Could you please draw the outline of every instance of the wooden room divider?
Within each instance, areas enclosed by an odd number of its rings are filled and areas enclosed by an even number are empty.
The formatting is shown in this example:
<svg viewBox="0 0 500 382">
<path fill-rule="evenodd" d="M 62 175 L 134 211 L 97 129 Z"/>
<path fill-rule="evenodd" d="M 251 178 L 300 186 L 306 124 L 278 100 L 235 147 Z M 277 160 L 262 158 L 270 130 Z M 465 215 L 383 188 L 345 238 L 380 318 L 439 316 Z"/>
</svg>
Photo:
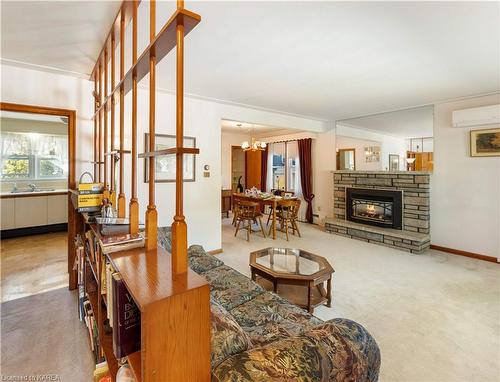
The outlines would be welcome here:
<svg viewBox="0 0 500 382">
<path fill-rule="evenodd" d="M 128 360 L 137 379 L 143 381 L 210 381 L 210 321 L 209 288 L 206 280 L 189 269 L 187 258 L 187 226 L 183 212 L 183 154 L 199 154 L 198 148 L 184 148 L 184 103 L 184 38 L 201 20 L 200 16 L 184 9 L 184 1 L 178 0 L 176 10 L 160 31 L 156 34 L 156 4 L 154 0 L 150 0 L 150 43 L 138 57 L 137 48 L 138 12 L 139 0 L 123 1 L 90 77 L 94 82 L 94 177 L 103 182 L 106 195 L 119 195 L 115 203 L 120 217 L 126 217 L 126 194 L 124 188 L 124 154 L 131 154 L 131 194 L 129 204 L 130 234 L 139 232 L 139 204 L 137 192 L 137 157 L 149 161 L 149 197 L 145 218 L 145 247 L 108 254 L 108 259 L 122 278 L 141 312 L 141 351 L 129 356 Z M 156 65 L 176 47 L 176 146 L 155 151 Z M 158 215 L 155 202 L 155 158 L 164 155 L 176 155 L 176 194 L 175 213 L 172 224 L 172 254 L 157 246 Z M 137 83 L 149 73 L 149 151 L 137 155 L 137 108 L 138 94 Z M 132 90 L 131 127 L 131 150 L 124 148 L 125 124 L 125 112 L 124 97 Z M 125 28 L 132 21 L 132 67 L 125 73 Z M 119 37 L 119 57 L 120 81 L 115 85 L 115 55 L 117 36 Z M 115 108 L 119 103 L 119 149 L 115 145 Z M 108 141 L 108 113 L 110 114 L 111 136 Z M 108 66 L 111 62 L 110 87 L 108 85 Z M 115 167 L 117 160 L 119 167 L 117 183 Z"/>
</svg>

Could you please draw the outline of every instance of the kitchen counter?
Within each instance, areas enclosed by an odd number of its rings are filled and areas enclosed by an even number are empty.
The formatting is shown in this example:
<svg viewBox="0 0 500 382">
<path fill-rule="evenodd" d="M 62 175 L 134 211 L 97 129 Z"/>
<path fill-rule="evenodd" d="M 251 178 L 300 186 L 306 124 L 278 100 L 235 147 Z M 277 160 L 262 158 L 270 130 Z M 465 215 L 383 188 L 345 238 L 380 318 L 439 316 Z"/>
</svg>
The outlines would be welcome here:
<svg viewBox="0 0 500 382">
<path fill-rule="evenodd" d="M 13 193 L 9 191 L 7 192 L 1 192 L 0 195 L 0 199 L 14 198 L 25 197 L 48 196 L 53 195 L 64 195 L 68 193 L 68 189 L 54 189 L 56 190 L 48 191 L 26 192 L 19 192 Z"/>
</svg>

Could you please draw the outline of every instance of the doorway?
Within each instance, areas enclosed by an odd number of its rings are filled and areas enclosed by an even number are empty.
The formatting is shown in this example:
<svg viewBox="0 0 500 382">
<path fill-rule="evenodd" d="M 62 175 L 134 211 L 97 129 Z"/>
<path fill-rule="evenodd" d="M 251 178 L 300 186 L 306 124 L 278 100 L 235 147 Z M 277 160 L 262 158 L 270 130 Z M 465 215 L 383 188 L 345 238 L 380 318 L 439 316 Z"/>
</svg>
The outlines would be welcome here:
<svg viewBox="0 0 500 382">
<path fill-rule="evenodd" d="M 2 133 L 1 141 L 2 153 L 1 173 L 2 185 L 1 191 L 2 217 L 1 227 L 2 235 L 0 242 L 2 250 L 2 302 L 48 291 L 75 284 L 75 275 L 72 269 L 74 257 L 74 212 L 69 195 L 68 190 L 75 187 L 75 135 L 76 113 L 72 110 L 6 103 L 0 103 L 2 118 Z M 5 239 L 9 235 L 16 238 Z"/>
</svg>

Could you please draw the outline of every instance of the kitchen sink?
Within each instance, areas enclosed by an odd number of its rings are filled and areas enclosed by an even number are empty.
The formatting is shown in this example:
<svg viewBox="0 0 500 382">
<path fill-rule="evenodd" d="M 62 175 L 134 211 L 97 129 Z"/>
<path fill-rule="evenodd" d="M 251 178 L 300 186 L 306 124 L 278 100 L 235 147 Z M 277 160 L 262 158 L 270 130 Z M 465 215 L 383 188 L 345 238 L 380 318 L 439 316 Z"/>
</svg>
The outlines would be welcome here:
<svg viewBox="0 0 500 382">
<path fill-rule="evenodd" d="M 29 188 L 23 189 L 16 189 L 11 191 L 11 193 L 28 193 L 47 192 L 54 191 L 56 190 L 54 188 L 42 187 L 39 188 L 33 189 Z"/>
</svg>

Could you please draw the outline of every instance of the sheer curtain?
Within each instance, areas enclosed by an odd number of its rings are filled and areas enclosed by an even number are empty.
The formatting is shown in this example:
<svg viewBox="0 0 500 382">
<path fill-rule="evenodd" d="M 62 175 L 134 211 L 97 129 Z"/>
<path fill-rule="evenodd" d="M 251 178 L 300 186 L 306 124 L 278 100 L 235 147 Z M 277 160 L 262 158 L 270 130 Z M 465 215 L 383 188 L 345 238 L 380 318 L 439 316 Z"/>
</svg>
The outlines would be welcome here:
<svg viewBox="0 0 500 382">
<path fill-rule="evenodd" d="M 297 141 L 290 141 L 286 143 L 286 150 L 287 176 L 287 191 L 293 191 L 296 197 L 297 197 L 301 200 L 301 204 L 298 217 L 300 221 L 305 221 L 305 215 L 307 206 L 303 197 L 301 185 L 300 171 L 299 154 L 298 145 Z"/>
</svg>

